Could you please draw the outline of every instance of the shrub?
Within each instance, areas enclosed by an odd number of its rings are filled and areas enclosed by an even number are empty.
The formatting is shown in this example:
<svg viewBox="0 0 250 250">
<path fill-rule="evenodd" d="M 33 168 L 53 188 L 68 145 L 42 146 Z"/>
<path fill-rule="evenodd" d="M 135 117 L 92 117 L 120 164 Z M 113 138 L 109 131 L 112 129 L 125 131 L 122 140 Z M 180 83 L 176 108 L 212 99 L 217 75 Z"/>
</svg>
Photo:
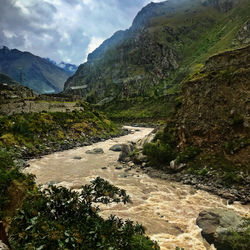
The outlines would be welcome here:
<svg viewBox="0 0 250 250">
<path fill-rule="evenodd" d="M 199 156 L 200 151 L 197 147 L 191 146 L 187 147 L 183 150 L 183 151 L 178 154 L 177 158 L 177 162 L 182 163 L 186 163 L 191 160 L 195 158 L 198 154 Z"/>
<path fill-rule="evenodd" d="M 112 215 L 108 219 L 104 219 L 98 215 L 99 209 L 97 203 L 108 204 L 114 202 L 121 202 L 125 203 L 130 201 L 126 192 L 110 184 L 99 177 L 87 185 L 83 186 L 80 193 L 61 187 L 50 186 L 46 189 L 32 194 L 25 202 L 17 215 L 12 222 L 11 227 L 10 238 L 11 244 L 14 249 L 153 249 L 159 249 L 157 244 L 144 235 L 144 228 L 140 225 L 128 220 L 124 222 L 120 219 Z"/>
<path fill-rule="evenodd" d="M 143 154 L 147 155 L 148 159 L 150 163 L 157 166 L 165 164 L 169 164 L 176 156 L 176 152 L 169 144 L 165 144 L 158 142 L 154 142 L 156 143 L 149 143 L 145 145 L 143 150 Z"/>
<path fill-rule="evenodd" d="M 22 182 L 26 182 L 30 185 L 33 186 L 33 177 L 31 176 L 26 176 L 19 171 L 14 165 L 11 154 L 4 150 L 0 150 L 0 220 L 3 219 L 6 214 L 11 212 L 7 211 L 10 203 L 12 202 L 13 198 L 12 194 L 10 192 L 11 187 L 17 184 Z M 15 189 L 15 196 L 19 195 Z M 21 200 L 21 196 L 16 199 Z M 10 209 L 13 211 L 14 207 Z"/>
<path fill-rule="evenodd" d="M 250 219 L 246 219 L 245 225 L 244 226 L 241 230 L 237 232 L 232 230 L 227 234 L 224 236 L 221 245 L 225 248 L 223 249 L 234 250 L 244 250 L 249 249 L 250 243 Z"/>
</svg>

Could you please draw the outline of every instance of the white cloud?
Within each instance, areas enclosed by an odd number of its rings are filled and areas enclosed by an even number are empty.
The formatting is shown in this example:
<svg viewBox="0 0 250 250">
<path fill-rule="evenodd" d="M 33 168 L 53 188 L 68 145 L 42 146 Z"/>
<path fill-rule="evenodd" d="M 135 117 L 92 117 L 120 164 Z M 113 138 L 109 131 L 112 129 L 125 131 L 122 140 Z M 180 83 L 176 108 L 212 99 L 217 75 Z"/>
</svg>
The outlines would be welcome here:
<svg viewBox="0 0 250 250">
<path fill-rule="evenodd" d="M 104 38 L 96 37 L 91 37 L 89 44 L 87 48 L 87 51 L 86 56 L 90 53 L 92 52 L 98 47 L 102 44 L 105 39 Z"/>
<path fill-rule="evenodd" d="M 108 38 L 116 31 L 122 29 L 127 29 L 131 24 L 134 17 L 141 8 L 152 0 L 56 0 L 0 0 L 0 8 L 1 12 L 0 19 L 0 46 L 5 45 L 11 48 L 15 48 L 29 51 L 34 54 L 44 57 L 49 57 L 57 62 L 64 61 L 70 61 L 76 64 L 82 63 L 87 57 L 87 55 L 100 45 L 103 41 Z"/>
</svg>

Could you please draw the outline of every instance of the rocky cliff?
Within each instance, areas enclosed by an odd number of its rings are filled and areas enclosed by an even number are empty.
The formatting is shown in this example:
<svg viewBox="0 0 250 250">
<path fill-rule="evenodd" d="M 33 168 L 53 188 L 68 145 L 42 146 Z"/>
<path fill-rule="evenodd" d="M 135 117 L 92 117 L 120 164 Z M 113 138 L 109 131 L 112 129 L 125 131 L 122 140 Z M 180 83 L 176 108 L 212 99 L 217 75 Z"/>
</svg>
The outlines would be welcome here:
<svg viewBox="0 0 250 250">
<path fill-rule="evenodd" d="M 88 60 L 85 64 L 80 65 L 75 75 L 69 78 L 65 83 L 64 90 L 67 93 L 75 93 L 80 94 L 92 102 L 98 102 L 106 98 L 113 99 L 123 99 L 140 96 L 156 96 L 174 93 L 178 91 L 181 80 L 200 63 L 204 63 L 209 56 L 229 48 L 238 47 L 248 43 L 247 34 L 249 34 L 249 28 L 247 22 L 249 18 L 248 14 L 250 9 L 249 1 L 243 0 L 209 0 L 205 1 L 197 0 L 187 0 L 175 1 L 171 0 L 160 3 L 152 3 L 143 8 L 135 18 L 131 27 L 127 30 L 117 32 L 109 39 L 105 41 L 102 45 L 89 55 Z"/>
<path fill-rule="evenodd" d="M 224 155 L 226 159 L 231 161 L 238 166 L 250 167 L 250 112 L 249 100 L 250 96 L 250 46 L 241 49 L 225 52 L 210 58 L 206 63 L 203 69 L 189 78 L 183 85 L 182 92 L 182 105 L 175 118 L 175 123 L 178 128 L 180 137 L 179 144 L 180 148 L 186 145 L 194 145 L 210 153 L 216 153 L 220 152 Z"/>
</svg>

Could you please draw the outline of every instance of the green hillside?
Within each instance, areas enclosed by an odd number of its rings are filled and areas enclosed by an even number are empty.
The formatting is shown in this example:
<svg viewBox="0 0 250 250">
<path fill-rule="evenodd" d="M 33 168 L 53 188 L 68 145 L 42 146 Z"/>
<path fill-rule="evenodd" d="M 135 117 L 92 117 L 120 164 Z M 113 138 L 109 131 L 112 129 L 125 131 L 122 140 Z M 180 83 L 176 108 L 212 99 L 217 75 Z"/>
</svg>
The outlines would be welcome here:
<svg viewBox="0 0 250 250">
<path fill-rule="evenodd" d="M 182 1 L 169 1 L 161 3 L 151 3 L 139 12 L 130 29 L 116 34 L 105 42 L 95 51 L 89 55 L 89 61 L 81 65 L 75 75 L 65 83 L 65 92 L 83 95 L 88 101 L 96 103 L 102 100 L 107 100 L 112 103 L 107 112 L 112 113 L 112 106 L 121 105 L 127 99 L 133 108 L 139 105 L 139 110 L 147 108 L 137 102 L 142 96 L 147 104 L 148 97 L 161 100 L 163 96 L 172 103 L 167 106 L 174 106 L 173 99 L 167 96 L 178 95 L 183 79 L 192 72 L 202 67 L 203 63 L 212 55 L 234 48 L 245 46 L 249 41 L 249 22 L 250 4 L 248 0 L 230 1 L 226 4 L 222 1 L 198 1 L 184 0 Z M 167 105 L 159 101 L 158 110 L 162 110 Z M 155 109 L 149 116 L 154 117 Z M 121 113 L 121 118 L 125 115 Z"/>
</svg>

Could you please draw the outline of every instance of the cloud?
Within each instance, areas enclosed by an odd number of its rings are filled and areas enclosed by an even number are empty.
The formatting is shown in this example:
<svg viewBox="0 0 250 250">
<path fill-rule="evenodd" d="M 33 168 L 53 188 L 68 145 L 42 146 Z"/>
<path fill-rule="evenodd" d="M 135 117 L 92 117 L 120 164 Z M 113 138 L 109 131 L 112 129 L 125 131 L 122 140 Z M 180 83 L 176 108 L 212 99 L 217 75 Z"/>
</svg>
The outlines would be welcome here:
<svg viewBox="0 0 250 250">
<path fill-rule="evenodd" d="M 148 0 L 55 0 L 0 0 L 0 46 L 5 45 L 11 48 L 15 48 L 28 51 L 42 57 L 48 57 L 58 62 L 65 61 L 77 64 L 81 63 L 87 58 L 87 54 L 91 52 L 116 31 L 122 29 L 127 29 L 131 24 L 133 19 L 139 10 L 145 5 L 152 1 Z M 158 0 L 153 2 L 159 2 Z"/>
<path fill-rule="evenodd" d="M 92 37 L 90 40 L 87 50 L 87 54 L 86 55 L 92 52 L 98 47 L 100 46 L 105 39 L 103 38 L 96 37 Z"/>
</svg>

